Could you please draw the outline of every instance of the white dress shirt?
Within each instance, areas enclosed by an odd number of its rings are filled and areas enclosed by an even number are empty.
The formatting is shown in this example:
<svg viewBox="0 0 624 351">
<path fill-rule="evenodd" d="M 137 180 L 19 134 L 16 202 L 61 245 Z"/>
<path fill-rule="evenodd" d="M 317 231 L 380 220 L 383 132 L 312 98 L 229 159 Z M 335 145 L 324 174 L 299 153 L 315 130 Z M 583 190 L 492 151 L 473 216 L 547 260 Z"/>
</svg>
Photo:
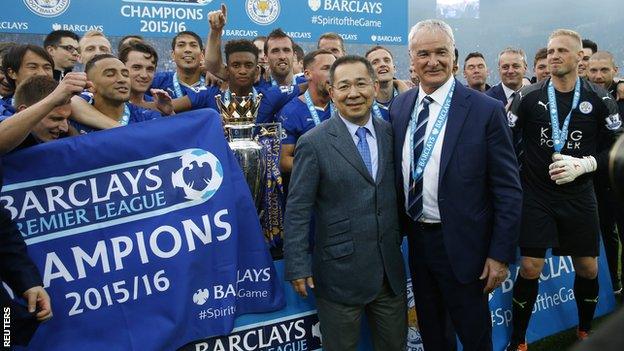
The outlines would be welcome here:
<svg viewBox="0 0 624 351">
<path fill-rule="evenodd" d="M 446 127 L 446 122 L 441 130 L 429 160 L 425 167 L 423 175 L 423 214 L 420 221 L 433 223 L 441 221 L 438 203 L 438 183 L 442 148 Z M 429 105 L 429 116 L 424 138 L 425 142 L 429 136 L 455 78 L 451 76 L 444 84 L 435 91 L 428 95 L 434 100 Z M 410 160 L 413 151 L 410 144 L 411 132 L 409 126 L 406 131 L 405 139 L 402 150 L 402 160 L 403 188 L 405 196 L 405 208 L 408 209 L 410 179 L 412 178 Z M 417 117 L 423 107 L 422 101 L 427 95 L 420 85 L 417 100 Z M 418 163 L 418 158 L 413 161 Z"/>
<path fill-rule="evenodd" d="M 370 152 L 371 157 L 372 171 L 372 177 L 374 181 L 376 178 L 378 167 L 378 150 L 375 131 L 372 119 L 375 117 L 370 116 L 367 123 L 363 127 L 367 129 L 366 140 L 368 144 Z M 349 121 L 344 118 L 339 114 L 339 116 L 346 125 L 349 132 L 354 142 L 357 150 L 357 145 L 359 141 L 359 137 L 355 134 L 360 126 Z"/>
<path fill-rule="evenodd" d="M 512 94 L 516 92 L 510 88 L 508 88 L 505 84 L 501 83 L 501 85 L 504 91 L 506 98 L 507 102 L 509 102 Z"/>
</svg>

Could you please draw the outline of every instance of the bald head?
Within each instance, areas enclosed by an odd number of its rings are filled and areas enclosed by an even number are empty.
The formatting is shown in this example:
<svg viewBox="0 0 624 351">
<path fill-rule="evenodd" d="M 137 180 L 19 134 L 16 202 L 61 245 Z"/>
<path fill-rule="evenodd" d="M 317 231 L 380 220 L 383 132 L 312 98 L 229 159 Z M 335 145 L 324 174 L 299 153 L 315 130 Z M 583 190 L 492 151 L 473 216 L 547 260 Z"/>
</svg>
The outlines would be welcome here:
<svg viewBox="0 0 624 351">
<path fill-rule="evenodd" d="M 613 67 L 617 67 L 616 66 L 614 55 L 607 51 L 597 51 L 597 52 L 593 54 L 590 58 L 590 63 L 591 61 L 604 60 L 610 62 Z"/>
</svg>

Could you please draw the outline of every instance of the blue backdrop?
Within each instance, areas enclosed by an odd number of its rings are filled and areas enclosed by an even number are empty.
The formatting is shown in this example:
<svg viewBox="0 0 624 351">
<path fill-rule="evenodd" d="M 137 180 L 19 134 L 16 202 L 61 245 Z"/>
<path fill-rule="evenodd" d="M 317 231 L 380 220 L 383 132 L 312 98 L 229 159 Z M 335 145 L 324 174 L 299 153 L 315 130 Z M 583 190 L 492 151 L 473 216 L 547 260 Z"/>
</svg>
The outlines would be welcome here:
<svg viewBox="0 0 624 351">
<path fill-rule="evenodd" d="M 372 43 L 406 45 L 406 39 L 408 13 L 406 0 L 378 0 L 374 1 L 354 0 L 3 0 L 2 17 L 0 24 L 0 32 L 15 33 L 35 33 L 46 34 L 55 29 L 66 29 L 81 34 L 89 30 L 100 30 L 111 36 L 122 36 L 130 34 L 137 34 L 148 37 L 171 37 L 181 30 L 192 30 L 205 38 L 209 28 L 207 16 L 210 11 L 219 10 L 221 2 L 228 6 L 228 22 L 224 34 L 224 40 L 243 37 L 250 38 L 260 35 L 265 35 L 274 28 L 281 27 L 297 42 L 314 41 L 324 32 L 337 32 L 349 43 Z"/>
</svg>

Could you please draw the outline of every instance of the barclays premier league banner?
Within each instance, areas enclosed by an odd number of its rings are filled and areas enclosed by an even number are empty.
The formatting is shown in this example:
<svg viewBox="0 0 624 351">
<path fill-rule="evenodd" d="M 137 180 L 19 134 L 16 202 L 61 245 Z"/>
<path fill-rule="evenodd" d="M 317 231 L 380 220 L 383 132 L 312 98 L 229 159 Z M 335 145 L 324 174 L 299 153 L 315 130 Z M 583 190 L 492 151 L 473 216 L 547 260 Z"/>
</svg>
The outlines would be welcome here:
<svg viewBox="0 0 624 351">
<path fill-rule="evenodd" d="M 267 248 L 250 193 L 236 160 L 224 139 L 219 116 L 212 110 L 199 110 L 194 112 L 43 144 L 4 157 L 5 185 L 0 196 L 0 204 L 8 209 L 27 243 L 29 252 L 43 276 L 44 284 L 52 299 L 54 318 L 40 326 L 28 348 L 34 350 L 175 350 L 195 340 L 231 333 L 236 316 L 279 310 L 284 306 L 283 290 Z"/>
<path fill-rule="evenodd" d="M 243 38 L 252 38 L 259 35 L 265 35 L 274 28 L 281 27 L 296 41 L 315 41 L 323 32 L 337 32 L 348 43 L 407 45 L 406 33 L 408 26 L 408 5 L 406 0 L 3 0 L 0 32 L 46 34 L 53 30 L 62 29 L 73 31 L 81 35 L 90 30 L 99 30 L 110 36 L 121 36 L 136 34 L 148 37 L 170 37 L 181 31 L 191 30 L 205 38 L 209 29 L 207 13 L 220 8 L 221 3 L 227 4 L 228 12 L 228 22 L 224 32 L 224 39 Z"/>
</svg>

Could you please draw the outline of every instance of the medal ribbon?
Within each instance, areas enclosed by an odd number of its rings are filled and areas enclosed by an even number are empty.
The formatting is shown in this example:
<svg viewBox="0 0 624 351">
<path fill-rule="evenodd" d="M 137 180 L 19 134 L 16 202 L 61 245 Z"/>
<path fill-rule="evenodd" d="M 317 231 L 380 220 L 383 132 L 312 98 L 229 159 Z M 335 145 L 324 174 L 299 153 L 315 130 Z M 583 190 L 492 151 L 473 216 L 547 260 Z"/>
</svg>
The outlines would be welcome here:
<svg viewBox="0 0 624 351">
<path fill-rule="evenodd" d="M 568 134 L 568 129 L 571 118 L 572 111 L 576 109 L 579 103 L 580 97 L 580 89 L 581 81 L 578 76 L 575 86 L 572 106 L 562 125 L 561 130 L 559 127 L 559 123 L 558 110 L 554 87 L 551 79 L 548 85 L 548 97 L 550 110 L 553 147 L 558 154 L 563 148 L 566 142 Z"/>
<path fill-rule="evenodd" d="M 447 120 L 455 85 L 455 81 L 454 79 L 452 85 L 447 95 L 440 111 L 436 119 L 432 129 L 425 143 L 421 154 L 416 165 L 414 162 L 414 134 L 417 128 L 418 118 L 418 100 L 417 100 L 412 112 L 410 123 L 410 162 L 412 175 L 412 179 L 416 182 L 422 177 L 425 167 L 429 161 L 438 138 Z"/>
</svg>

